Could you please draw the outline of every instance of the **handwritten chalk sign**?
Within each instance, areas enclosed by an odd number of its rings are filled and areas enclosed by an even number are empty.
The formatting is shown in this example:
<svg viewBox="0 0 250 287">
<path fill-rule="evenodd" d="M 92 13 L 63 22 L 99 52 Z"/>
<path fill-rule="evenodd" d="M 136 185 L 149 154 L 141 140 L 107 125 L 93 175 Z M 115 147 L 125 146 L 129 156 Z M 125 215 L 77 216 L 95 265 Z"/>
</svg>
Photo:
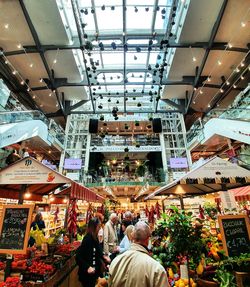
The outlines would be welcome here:
<svg viewBox="0 0 250 287">
<path fill-rule="evenodd" d="M 220 229 L 222 237 L 223 247 L 225 251 L 228 256 L 238 256 L 242 253 L 250 253 L 250 233 L 249 218 L 245 215 L 227 215 L 225 216 L 220 216 L 218 217 Z"/>
<path fill-rule="evenodd" d="M 0 225 L 0 253 L 15 254 L 25 254 L 27 247 L 29 238 L 29 234 L 31 222 L 31 218 L 33 209 L 33 205 L 7 205 L 3 207 L 3 211 L 1 220 Z"/>
</svg>

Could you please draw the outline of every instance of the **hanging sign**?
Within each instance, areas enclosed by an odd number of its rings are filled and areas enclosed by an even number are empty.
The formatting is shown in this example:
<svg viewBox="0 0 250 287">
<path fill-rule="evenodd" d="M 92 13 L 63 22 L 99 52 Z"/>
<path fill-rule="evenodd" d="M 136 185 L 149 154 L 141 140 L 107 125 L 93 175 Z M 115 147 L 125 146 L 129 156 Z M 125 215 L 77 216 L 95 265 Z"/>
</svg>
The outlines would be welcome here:
<svg viewBox="0 0 250 287">
<path fill-rule="evenodd" d="M 245 215 L 226 215 L 224 216 L 219 216 L 218 219 L 221 233 L 222 237 L 223 247 L 227 255 L 231 257 L 238 256 L 243 253 L 250 253 L 250 233 L 249 218 Z"/>
<path fill-rule="evenodd" d="M 0 224 L 0 253 L 9 254 L 25 254 L 28 244 L 32 213 L 33 209 L 33 205 L 7 205 L 3 207 L 3 211 Z"/>
</svg>

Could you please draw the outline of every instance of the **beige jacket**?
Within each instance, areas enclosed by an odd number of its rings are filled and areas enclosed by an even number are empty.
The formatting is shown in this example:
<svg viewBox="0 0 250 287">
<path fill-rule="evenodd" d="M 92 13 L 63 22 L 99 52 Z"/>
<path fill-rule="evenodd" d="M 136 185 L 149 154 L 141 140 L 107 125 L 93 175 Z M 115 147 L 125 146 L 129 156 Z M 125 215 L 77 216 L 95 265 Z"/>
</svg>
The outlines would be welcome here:
<svg viewBox="0 0 250 287">
<path fill-rule="evenodd" d="M 104 249 L 104 254 L 108 255 L 109 253 L 113 253 L 114 248 L 118 245 L 118 240 L 116 228 L 110 220 L 105 224 L 104 229 L 103 239 Z"/>
<path fill-rule="evenodd" d="M 110 266 L 109 273 L 110 273 L 109 284 L 110 287 L 168 287 L 168 281 L 165 269 L 162 266 L 162 265 L 153 259 L 145 248 L 138 244 L 134 243 L 131 245 L 131 249 L 118 256 L 113 260 Z"/>
</svg>

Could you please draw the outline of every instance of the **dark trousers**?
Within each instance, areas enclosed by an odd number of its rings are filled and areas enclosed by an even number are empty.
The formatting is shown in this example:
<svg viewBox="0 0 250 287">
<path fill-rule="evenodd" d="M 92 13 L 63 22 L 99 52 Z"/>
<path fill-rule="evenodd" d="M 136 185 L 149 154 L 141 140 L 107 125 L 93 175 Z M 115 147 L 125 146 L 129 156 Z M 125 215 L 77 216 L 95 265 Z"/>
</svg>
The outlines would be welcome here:
<svg viewBox="0 0 250 287">
<path fill-rule="evenodd" d="M 82 282 L 81 281 L 82 287 L 95 287 L 96 283 L 96 279 L 92 280 L 88 280 L 88 282 L 86 279 L 86 282 Z"/>
</svg>

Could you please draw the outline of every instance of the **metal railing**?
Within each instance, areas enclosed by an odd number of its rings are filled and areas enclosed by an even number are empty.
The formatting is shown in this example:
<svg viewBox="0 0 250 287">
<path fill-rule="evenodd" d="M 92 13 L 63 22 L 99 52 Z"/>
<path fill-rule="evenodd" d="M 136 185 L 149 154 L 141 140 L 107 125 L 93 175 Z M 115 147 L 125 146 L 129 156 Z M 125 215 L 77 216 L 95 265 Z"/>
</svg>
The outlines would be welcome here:
<svg viewBox="0 0 250 287">
<path fill-rule="evenodd" d="M 106 136 L 103 138 L 99 136 L 92 136 L 91 142 L 91 146 L 108 146 L 112 145 L 117 146 L 128 146 L 137 145 L 137 144 L 141 146 L 156 146 L 160 145 L 160 141 L 158 137 L 148 137 L 150 138 L 144 137 L 138 137 L 134 136 L 132 139 L 132 137 L 120 136 L 119 137 L 113 136 Z"/>
</svg>

